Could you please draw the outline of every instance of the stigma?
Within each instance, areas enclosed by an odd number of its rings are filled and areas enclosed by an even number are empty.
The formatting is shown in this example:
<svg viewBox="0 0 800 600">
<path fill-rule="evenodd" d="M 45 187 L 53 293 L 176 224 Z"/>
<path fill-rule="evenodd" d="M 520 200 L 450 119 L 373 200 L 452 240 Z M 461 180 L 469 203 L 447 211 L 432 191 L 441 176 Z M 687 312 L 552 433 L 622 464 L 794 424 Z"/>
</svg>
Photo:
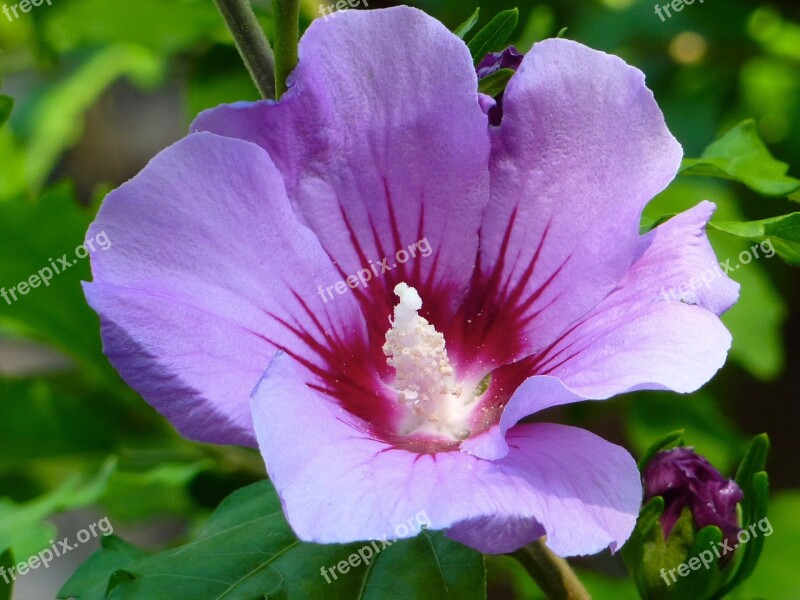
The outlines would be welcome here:
<svg viewBox="0 0 800 600">
<path fill-rule="evenodd" d="M 449 360 L 444 336 L 429 322 L 418 314 L 424 303 L 416 289 L 403 282 L 394 287 L 394 293 L 398 298 L 382 350 L 387 357 L 387 364 L 395 369 L 395 377 L 392 387 L 397 396 L 397 401 L 407 408 L 405 420 L 401 425 L 400 435 L 423 434 L 442 436 L 454 441 L 466 439 L 470 434 L 469 417 L 474 405 L 475 394 L 464 392 L 464 386 L 457 380 L 455 371 Z M 473 391 L 476 386 L 470 385 L 466 388 Z"/>
</svg>

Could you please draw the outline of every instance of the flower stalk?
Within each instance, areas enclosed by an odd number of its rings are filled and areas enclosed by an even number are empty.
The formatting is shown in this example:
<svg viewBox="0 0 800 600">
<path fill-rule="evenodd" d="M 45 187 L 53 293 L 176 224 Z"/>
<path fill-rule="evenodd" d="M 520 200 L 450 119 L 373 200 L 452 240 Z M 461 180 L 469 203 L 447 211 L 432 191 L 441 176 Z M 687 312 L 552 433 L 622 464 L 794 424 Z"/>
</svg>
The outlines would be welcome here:
<svg viewBox="0 0 800 600">
<path fill-rule="evenodd" d="M 257 20 L 248 0 L 214 0 L 228 28 L 232 34 L 239 52 L 257 88 L 264 99 L 275 99 L 275 83 L 276 79 L 275 58 L 266 37 Z"/>
<path fill-rule="evenodd" d="M 566 560 L 558 556 L 549 549 L 542 538 L 516 551 L 512 555 L 519 561 L 550 600 L 591 600 L 591 597 Z"/>
<path fill-rule="evenodd" d="M 299 27 L 300 4 L 299 0 L 273 0 L 273 10 L 275 22 L 275 86 L 278 100 L 287 89 L 286 79 L 298 63 Z"/>
</svg>

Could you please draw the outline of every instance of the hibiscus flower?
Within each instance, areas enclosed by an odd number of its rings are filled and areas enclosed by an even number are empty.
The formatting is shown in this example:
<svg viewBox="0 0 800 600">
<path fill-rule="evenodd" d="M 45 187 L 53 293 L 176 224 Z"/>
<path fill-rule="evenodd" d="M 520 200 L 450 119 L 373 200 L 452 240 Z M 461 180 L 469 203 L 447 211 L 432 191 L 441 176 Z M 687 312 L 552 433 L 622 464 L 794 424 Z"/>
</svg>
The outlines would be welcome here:
<svg viewBox="0 0 800 600">
<path fill-rule="evenodd" d="M 486 118 L 493 101 L 478 94 L 475 70 L 467 46 L 440 23 L 414 8 L 400 8 L 345 12 L 311 25 L 300 44 L 300 61 L 280 102 L 235 103 L 202 113 L 190 134 L 157 156 L 138 176 L 107 196 L 88 235 L 105 230 L 116 251 L 93 255 L 93 281 L 84 287 L 89 302 L 100 316 L 106 353 L 125 380 L 190 439 L 223 444 L 258 445 L 291 525 L 302 540 L 331 543 L 392 537 L 410 517 L 424 510 L 433 528 L 486 553 L 508 552 L 546 534 L 549 547 L 563 556 L 618 549 L 632 530 L 643 495 L 639 473 L 629 452 L 579 428 L 519 420 L 549 407 L 649 388 L 693 392 L 723 366 L 731 338 L 717 316 L 733 304 L 739 288 L 722 274 L 703 230 L 714 206 L 705 202 L 640 236 L 642 207 L 674 178 L 683 153 L 668 129 L 641 72 L 612 56 L 560 38 L 535 44 L 503 94 L 503 122 L 493 127 Z M 678 303 L 662 293 L 710 269 L 719 276 Z M 424 240 L 431 252 L 400 258 L 399 251 Z M 352 276 L 371 269 L 369 282 Z"/>
</svg>

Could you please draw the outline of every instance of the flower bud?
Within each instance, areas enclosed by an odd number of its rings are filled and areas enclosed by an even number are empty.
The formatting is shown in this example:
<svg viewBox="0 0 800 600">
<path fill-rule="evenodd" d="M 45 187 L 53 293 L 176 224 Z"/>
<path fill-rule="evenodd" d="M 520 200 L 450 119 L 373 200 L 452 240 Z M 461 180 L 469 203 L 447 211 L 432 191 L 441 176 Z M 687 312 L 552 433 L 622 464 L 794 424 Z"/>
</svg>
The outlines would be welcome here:
<svg viewBox="0 0 800 600">
<path fill-rule="evenodd" d="M 510 46 L 500 52 L 487 54 L 476 68 L 479 81 L 484 79 L 492 75 L 502 69 L 510 69 L 514 71 L 518 69 L 522 62 L 524 55 L 518 52 L 514 46 Z M 504 91 L 494 97 L 495 105 L 489 108 L 487 113 L 490 124 L 496 126 L 500 124 L 503 112 L 502 105 Z"/>
<path fill-rule="evenodd" d="M 742 583 L 753 571 L 759 558 L 765 537 L 773 533 L 765 514 L 769 482 L 764 470 L 769 444 L 766 434 L 755 437 L 737 471 L 735 481 L 725 477 L 707 460 L 682 444 L 682 432 L 673 432 L 645 452 L 640 464 L 644 486 L 644 504 L 631 537 L 621 551 L 642 598 L 649 600 L 704 600 L 721 597 Z"/>
<path fill-rule="evenodd" d="M 714 525 L 720 528 L 724 537 L 733 548 L 740 529 L 736 506 L 743 498 L 743 493 L 735 481 L 726 479 L 703 457 L 695 453 L 691 448 L 679 447 L 657 453 L 643 471 L 645 491 L 645 502 L 656 496 L 663 496 L 665 508 L 660 520 L 662 526 L 664 538 L 668 538 L 686 506 L 691 512 L 695 526 L 698 530 L 709 525 Z"/>
</svg>

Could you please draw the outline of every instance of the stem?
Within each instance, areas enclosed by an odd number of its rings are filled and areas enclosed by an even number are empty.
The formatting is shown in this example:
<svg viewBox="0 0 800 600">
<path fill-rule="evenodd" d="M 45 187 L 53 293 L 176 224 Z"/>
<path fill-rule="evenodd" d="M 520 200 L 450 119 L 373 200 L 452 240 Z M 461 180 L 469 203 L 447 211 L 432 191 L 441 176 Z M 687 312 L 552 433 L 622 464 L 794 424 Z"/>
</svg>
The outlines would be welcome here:
<svg viewBox="0 0 800 600">
<path fill-rule="evenodd" d="M 257 88 L 264 99 L 271 99 L 275 97 L 275 63 L 273 54 L 268 41 L 256 18 L 248 0 L 214 0 L 225 21 L 226 25 L 233 35 L 237 48 Z"/>
<path fill-rule="evenodd" d="M 519 561 L 550 600 L 591 600 L 590 596 L 569 565 L 566 560 L 554 554 L 545 544 L 542 538 L 511 554 Z"/>
<path fill-rule="evenodd" d="M 289 75 L 297 64 L 298 60 L 299 26 L 300 0 L 273 0 L 273 10 L 275 22 L 275 84 L 278 99 L 287 90 L 286 81 Z"/>
</svg>

